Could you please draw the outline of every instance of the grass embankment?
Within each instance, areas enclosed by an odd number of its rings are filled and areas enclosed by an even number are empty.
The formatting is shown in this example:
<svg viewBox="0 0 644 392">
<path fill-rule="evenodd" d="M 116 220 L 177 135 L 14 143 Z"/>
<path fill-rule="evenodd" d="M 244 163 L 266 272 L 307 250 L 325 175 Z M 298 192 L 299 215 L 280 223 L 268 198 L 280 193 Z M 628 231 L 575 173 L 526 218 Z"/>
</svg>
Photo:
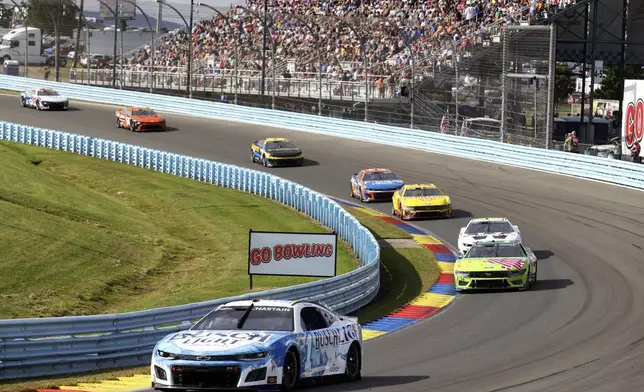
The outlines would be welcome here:
<svg viewBox="0 0 644 392">
<path fill-rule="evenodd" d="M 429 251 L 423 248 L 405 248 L 401 249 L 382 248 L 381 255 L 381 284 L 379 294 L 371 304 L 357 312 L 360 322 L 367 322 L 384 316 L 405 305 L 433 285 L 438 277 L 439 271 L 435 258 Z M 0 392 L 14 392 L 18 389 L 23 391 L 83 383 L 90 383 L 108 380 L 115 380 L 119 377 L 126 377 L 141 374 L 149 374 L 149 365 L 109 371 L 88 373 L 65 377 L 56 377 L 18 382 L 0 385 Z M 379 239 L 412 239 L 411 235 L 389 223 L 351 207 L 344 208 L 353 215 Z"/>
<path fill-rule="evenodd" d="M 328 230 L 294 210 L 260 197 L 191 180 L 116 163 L 40 148 L 0 141 L 0 269 L 2 273 L 0 288 L 0 318 L 63 316 L 129 311 L 181 304 L 235 295 L 248 291 L 247 260 L 248 230 L 323 232 Z M 296 284 L 315 280 L 311 278 L 255 276 L 254 288 L 259 290 Z M 349 271 L 357 265 L 348 245 L 341 241 L 338 254 L 338 275 Z"/>
<path fill-rule="evenodd" d="M 437 280 L 440 270 L 433 254 L 425 248 L 397 248 L 381 247 L 381 273 L 379 294 L 372 303 L 361 309 L 356 313 L 362 323 L 371 321 L 385 316 L 407 304 L 422 293 L 428 290 Z M 379 239 L 412 239 L 412 236 L 394 225 L 374 216 L 364 213 L 359 208 L 345 207 L 347 211 L 353 215 Z"/>
<path fill-rule="evenodd" d="M 21 189 L 21 194 L 40 196 L 41 205 L 51 205 L 49 210 L 28 207 L 24 201 L 18 204 L 6 203 L 3 192 L 0 203 L 0 216 L 4 223 L 6 209 L 19 208 L 33 216 L 46 217 L 45 221 L 63 221 L 70 226 L 81 230 L 69 231 L 65 238 L 71 241 L 70 249 L 77 248 L 79 236 L 85 232 L 108 231 L 125 234 L 116 242 L 108 242 L 95 249 L 125 248 L 134 238 L 142 237 L 137 243 L 145 243 L 160 231 L 165 231 L 168 240 L 161 245 L 147 244 L 148 248 L 164 251 L 172 244 L 181 244 L 182 251 L 189 254 L 220 246 L 235 246 L 228 239 L 218 241 L 212 227 L 234 229 L 243 224 L 242 211 L 255 213 L 261 208 L 265 216 L 274 211 L 293 215 L 287 222 L 275 223 L 293 225 L 294 218 L 299 218 L 306 225 L 316 225 L 283 207 L 256 197 L 179 178 L 103 161 L 93 160 L 68 154 L 0 142 L 0 161 L 6 169 L 0 175 L 1 183 L 5 189 Z M 173 260 L 163 259 L 159 268 L 140 280 L 139 274 L 125 275 L 126 284 L 106 289 L 107 298 L 123 300 L 129 297 L 128 309 L 166 301 L 185 303 L 208 291 L 208 298 L 230 295 L 231 280 L 238 281 L 241 290 L 246 288 L 246 242 L 243 238 L 240 252 L 225 250 L 231 262 L 226 268 L 206 261 L 213 252 L 205 251 L 205 256 L 188 258 L 177 252 Z M 408 303 L 431 286 L 437 278 L 439 270 L 432 253 L 423 248 L 383 248 L 381 254 L 381 285 L 379 294 L 373 303 L 356 313 L 363 323 L 385 316 Z M 149 365 L 132 368 L 88 373 L 79 375 L 10 382 L 0 386 L 0 392 L 22 391 L 114 379 L 149 372 Z M 35 231 L 37 220 L 25 218 L 20 230 L 11 234 L 31 237 L 34 249 L 51 256 L 40 263 L 48 264 L 54 254 L 66 248 L 58 237 L 65 235 L 65 231 L 55 230 L 56 236 Z M 354 208 L 345 208 L 380 239 L 412 239 L 411 235 L 389 223 Z M 114 229 L 112 222 L 104 222 L 102 228 L 93 223 L 96 216 L 111 215 L 112 206 L 119 207 L 119 219 L 130 222 L 146 217 L 141 223 L 150 233 L 126 232 Z M 93 218 L 84 222 L 68 219 L 52 213 L 62 205 L 72 210 L 81 208 Z M 50 190 L 50 183 L 62 183 L 74 189 L 75 199 L 61 198 Z M 27 290 L 39 287 L 31 279 L 42 279 L 24 269 L 13 273 L 24 282 Z M 117 303 L 97 301 L 104 306 L 83 306 L 88 312 L 91 308 L 118 308 Z M 346 272 L 353 265 L 351 257 L 347 255 L 340 258 Z M 114 263 L 108 258 L 98 258 L 81 264 Z M 21 172 L 34 182 L 16 181 L 15 176 Z M 114 273 L 100 269 L 99 277 L 89 276 L 95 283 L 102 275 Z M 34 259 L 28 258 L 13 263 L 31 265 Z M 99 199 L 101 203 L 84 204 L 80 201 Z M 241 263 L 241 272 L 226 269 Z M 59 274 L 75 274 L 79 272 L 60 269 Z M 0 241 L 11 244 L 4 235 Z M 78 254 L 93 254 L 81 249 Z M 299 227 L 281 228 L 298 231 Z M 7 173 L 15 173 L 10 181 Z M 159 211 L 151 207 L 154 201 Z M 39 288 L 35 293 L 47 291 Z M 162 292 L 166 293 L 165 297 L 158 296 Z M 257 283 L 263 278 L 255 277 Z M 242 232 L 247 236 L 247 227 Z M 43 161 L 36 166 L 33 162 Z M 240 281 L 233 275 L 240 275 Z M 128 296 L 133 293 L 140 297 Z"/>
</svg>

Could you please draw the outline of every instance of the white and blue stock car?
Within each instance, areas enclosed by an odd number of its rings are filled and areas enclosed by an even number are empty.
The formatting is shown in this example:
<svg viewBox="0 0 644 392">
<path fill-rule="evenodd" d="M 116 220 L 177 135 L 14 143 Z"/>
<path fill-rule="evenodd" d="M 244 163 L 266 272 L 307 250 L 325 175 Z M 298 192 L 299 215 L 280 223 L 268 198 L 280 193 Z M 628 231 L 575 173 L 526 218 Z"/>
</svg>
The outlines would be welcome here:
<svg viewBox="0 0 644 392">
<path fill-rule="evenodd" d="M 151 380 L 153 389 L 165 391 L 223 389 L 269 389 L 292 390 L 303 379 L 334 375 L 342 375 L 351 381 L 360 379 L 363 353 L 362 329 L 356 318 L 340 316 L 321 304 L 302 301 L 268 300 L 247 300 L 227 303 L 216 308 L 188 330 L 170 334 L 157 343 L 153 351 L 151 366 Z"/>
<path fill-rule="evenodd" d="M 34 108 L 38 110 L 48 110 L 57 109 L 68 110 L 69 106 L 69 101 L 66 97 L 62 96 L 56 91 L 54 89 L 46 88 L 42 88 L 38 89 L 33 89 L 27 90 L 21 93 L 21 106 L 24 107 Z"/>
</svg>

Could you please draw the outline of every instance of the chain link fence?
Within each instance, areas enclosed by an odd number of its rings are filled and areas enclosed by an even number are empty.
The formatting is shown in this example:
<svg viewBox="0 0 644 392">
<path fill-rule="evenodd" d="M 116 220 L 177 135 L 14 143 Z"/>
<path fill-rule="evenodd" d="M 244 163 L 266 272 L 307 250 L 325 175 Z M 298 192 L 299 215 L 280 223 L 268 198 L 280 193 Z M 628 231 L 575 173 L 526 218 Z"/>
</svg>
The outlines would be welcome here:
<svg viewBox="0 0 644 392">
<path fill-rule="evenodd" d="M 468 39 L 454 44 L 443 65 L 432 77 L 420 82 L 414 95 L 414 122 L 416 128 L 504 142 L 544 148 L 550 144 L 554 111 L 553 97 L 555 62 L 555 26 L 527 26 L 506 26 L 503 30 L 474 45 Z"/>
</svg>

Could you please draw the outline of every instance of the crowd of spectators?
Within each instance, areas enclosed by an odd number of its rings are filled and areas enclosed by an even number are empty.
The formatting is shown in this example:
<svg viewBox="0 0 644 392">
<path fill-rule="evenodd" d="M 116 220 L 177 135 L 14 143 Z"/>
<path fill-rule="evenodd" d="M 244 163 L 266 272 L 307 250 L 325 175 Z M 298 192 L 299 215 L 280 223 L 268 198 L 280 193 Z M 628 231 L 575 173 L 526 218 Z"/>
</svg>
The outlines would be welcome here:
<svg viewBox="0 0 644 392">
<path fill-rule="evenodd" d="M 269 0 L 267 70 L 274 68 L 282 74 L 288 63 L 296 64 L 292 78 L 316 78 L 320 55 L 324 76 L 338 80 L 361 80 L 366 74 L 389 78 L 392 74 L 399 78 L 409 78 L 402 70 L 408 69 L 411 47 L 419 73 L 429 69 L 454 50 L 463 51 L 482 43 L 506 24 L 529 23 L 574 4 L 576 0 L 323 0 Z M 210 68 L 232 70 L 236 61 L 238 70 L 261 72 L 263 24 L 259 17 L 264 15 L 263 0 L 247 0 L 246 8 L 234 7 L 226 12 L 226 20 L 218 15 L 210 19 L 204 19 L 193 25 L 193 58 L 198 69 Z M 176 30 L 157 42 L 155 64 L 150 63 L 150 47 L 143 48 L 127 59 L 128 65 L 141 69 L 154 65 L 157 71 L 172 72 L 182 70 L 187 65 L 188 41 L 185 31 Z M 290 14 L 297 14 L 308 26 Z M 269 51 L 273 44 L 276 48 L 274 55 Z M 272 28 L 269 23 L 274 17 L 275 24 Z"/>
</svg>

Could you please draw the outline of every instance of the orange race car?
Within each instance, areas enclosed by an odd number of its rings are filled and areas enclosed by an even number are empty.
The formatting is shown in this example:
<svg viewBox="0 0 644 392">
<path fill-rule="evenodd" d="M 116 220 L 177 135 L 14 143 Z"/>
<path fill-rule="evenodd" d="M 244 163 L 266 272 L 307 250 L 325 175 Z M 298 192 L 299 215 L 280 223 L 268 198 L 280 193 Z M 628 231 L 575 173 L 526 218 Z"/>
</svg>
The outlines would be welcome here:
<svg viewBox="0 0 644 392">
<path fill-rule="evenodd" d="M 153 109 L 138 107 L 126 107 L 115 112 L 117 128 L 127 128 L 134 132 L 145 131 L 166 131 L 166 122 L 165 118 L 158 114 Z"/>
</svg>

